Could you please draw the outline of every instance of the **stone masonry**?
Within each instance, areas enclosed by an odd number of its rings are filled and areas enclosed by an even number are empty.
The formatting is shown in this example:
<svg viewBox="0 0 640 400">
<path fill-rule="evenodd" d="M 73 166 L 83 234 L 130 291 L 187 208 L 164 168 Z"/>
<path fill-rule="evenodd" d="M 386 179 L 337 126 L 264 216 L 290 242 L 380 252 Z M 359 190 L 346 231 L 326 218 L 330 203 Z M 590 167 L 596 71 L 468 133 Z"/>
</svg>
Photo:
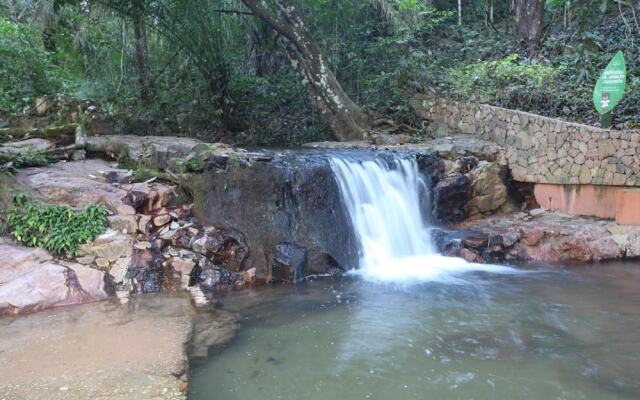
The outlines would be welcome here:
<svg viewBox="0 0 640 400">
<path fill-rule="evenodd" d="M 529 113 L 482 104 L 461 102 L 444 99 L 434 99 L 427 97 L 417 97 L 413 104 L 421 117 L 436 123 L 440 129 L 436 129 L 437 134 L 447 134 L 452 131 L 474 136 L 495 142 L 505 149 L 506 161 L 516 181 L 538 183 L 563 184 L 583 184 L 629 186 L 640 186 L 640 130 L 619 130 L 603 129 L 541 116 Z"/>
</svg>

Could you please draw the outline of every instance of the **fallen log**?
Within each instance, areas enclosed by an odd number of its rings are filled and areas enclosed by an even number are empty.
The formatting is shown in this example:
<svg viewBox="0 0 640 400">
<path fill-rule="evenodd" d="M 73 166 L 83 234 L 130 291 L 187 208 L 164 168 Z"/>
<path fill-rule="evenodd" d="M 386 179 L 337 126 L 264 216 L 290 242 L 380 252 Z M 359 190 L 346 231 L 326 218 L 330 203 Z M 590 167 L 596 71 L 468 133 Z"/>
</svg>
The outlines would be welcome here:
<svg viewBox="0 0 640 400">
<path fill-rule="evenodd" d="M 75 134 L 78 124 L 66 124 L 68 125 L 55 126 L 51 126 L 43 128 L 23 128 L 13 127 L 0 129 L 0 142 L 5 142 L 11 140 L 30 138 L 43 138 L 47 139 L 56 138 L 73 138 Z"/>
</svg>

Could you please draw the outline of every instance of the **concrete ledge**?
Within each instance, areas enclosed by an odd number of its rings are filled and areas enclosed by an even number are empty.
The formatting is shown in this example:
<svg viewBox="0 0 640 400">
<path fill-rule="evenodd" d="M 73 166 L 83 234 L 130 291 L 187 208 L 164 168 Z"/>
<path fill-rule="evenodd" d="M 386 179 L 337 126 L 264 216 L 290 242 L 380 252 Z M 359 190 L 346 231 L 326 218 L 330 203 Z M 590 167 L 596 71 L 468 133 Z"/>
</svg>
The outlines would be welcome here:
<svg viewBox="0 0 640 400">
<path fill-rule="evenodd" d="M 556 211 L 572 215 L 591 216 L 608 219 L 615 219 L 616 223 L 623 225 L 640 225 L 640 189 L 615 186 L 578 185 L 535 184 L 534 195 L 539 205 L 544 209 L 550 211 Z"/>
<path fill-rule="evenodd" d="M 618 224 L 631 225 L 640 225 L 640 189 L 624 189 L 618 191 L 616 194 L 616 221 Z"/>
</svg>

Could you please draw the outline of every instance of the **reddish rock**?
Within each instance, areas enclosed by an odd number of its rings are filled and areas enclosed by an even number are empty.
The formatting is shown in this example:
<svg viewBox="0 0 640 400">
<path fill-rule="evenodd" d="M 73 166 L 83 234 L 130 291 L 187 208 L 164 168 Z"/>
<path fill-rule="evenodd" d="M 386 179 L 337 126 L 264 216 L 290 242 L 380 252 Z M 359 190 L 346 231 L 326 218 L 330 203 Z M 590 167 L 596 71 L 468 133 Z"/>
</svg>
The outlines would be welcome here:
<svg viewBox="0 0 640 400">
<path fill-rule="evenodd" d="M 522 234 L 521 241 L 525 244 L 529 246 L 534 246 L 538 244 L 545 236 L 545 232 L 543 228 L 536 227 L 530 228 L 528 227 L 522 230 Z"/>
<path fill-rule="evenodd" d="M 59 264 L 53 261 L 49 253 L 41 249 L 32 249 L 4 243 L 0 246 L 0 315 L 12 315 L 43 310 L 49 308 L 60 306 L 82 304 L 107 299 L 107 294 L 104 289 L 104 273 L 100 271 L 78 264 Z"/>
<path fill-rule="evenodd" d="M 482 256 L 472 250 L 467 248 L 464 248 L 460 250 L 459 255 L 461 257 L 467 261 L 473 263 L 485 263 L 485 261 L 482 257 Z"/>
<path fill-rule="evenodd" d="M 462 245 L 466 248 L 470 248 L 482 251 L 488 247 L 488 237 L 476 235 L 478 236 L 474 236 L 466 237 L 462 239 Z"/>
</svg>

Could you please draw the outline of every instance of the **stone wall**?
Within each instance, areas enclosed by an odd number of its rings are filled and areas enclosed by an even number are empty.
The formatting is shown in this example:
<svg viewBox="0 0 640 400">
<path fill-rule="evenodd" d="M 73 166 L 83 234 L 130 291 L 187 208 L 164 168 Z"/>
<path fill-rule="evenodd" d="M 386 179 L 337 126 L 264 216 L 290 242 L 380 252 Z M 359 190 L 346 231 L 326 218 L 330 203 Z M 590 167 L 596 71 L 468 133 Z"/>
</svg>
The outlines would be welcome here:
<svg viewBox="0 0 640 400">
<path fill-rule="evenodd" d="M 437 123 L 434 132 L 439 135 L 445 135 L 451 133 L 462 133 L 493 141 L 504 147 L 507 163 L 516 181 L 539 183 L 562 184 L 581 184 L 631 186 L 640 186 L 640 130 L 608 130 L 483 104 L 458 102 L 452 100 L 417 97 L 414 103 L 417 112 L 424 118 Z"/>
</svg>

